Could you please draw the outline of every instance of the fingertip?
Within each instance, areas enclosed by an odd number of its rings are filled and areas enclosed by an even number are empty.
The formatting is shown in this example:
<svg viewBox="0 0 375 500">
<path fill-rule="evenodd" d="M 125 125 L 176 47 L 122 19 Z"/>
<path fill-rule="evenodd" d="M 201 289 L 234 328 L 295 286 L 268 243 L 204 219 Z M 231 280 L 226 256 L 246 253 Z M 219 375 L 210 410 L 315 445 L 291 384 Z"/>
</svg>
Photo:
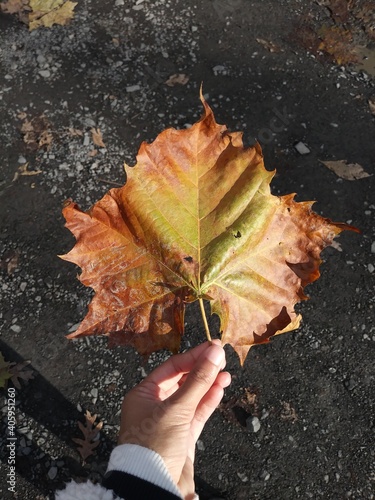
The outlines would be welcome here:
<svg viewBox="0 0 375 500">
<path fill-rule="evenodd" d="M 207 360 L 208 360 L 213 364 L 221 369 L 221 367 L 225 361 L 225 352 L 221 346 L 216 343 L 213 343 L 205 352 L 205 356 Z"/>
</svg>

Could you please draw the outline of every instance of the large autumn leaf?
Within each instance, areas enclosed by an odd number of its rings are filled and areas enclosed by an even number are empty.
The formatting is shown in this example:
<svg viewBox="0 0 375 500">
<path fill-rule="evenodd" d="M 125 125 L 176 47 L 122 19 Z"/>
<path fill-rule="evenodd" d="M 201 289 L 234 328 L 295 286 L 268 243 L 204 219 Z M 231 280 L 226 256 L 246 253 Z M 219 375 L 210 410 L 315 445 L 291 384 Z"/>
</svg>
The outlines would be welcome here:
<svg viewBox="0 0 375 500">
<path fill-rule="evenodd" d="M 142 143 L 135 168 L 127 168 L 127 182 L 123 187 L 111 190 L 86 213 L 70 200 L 63 211 L 68 227 L 77 239 L 75 247 L 64 258 L 82 267 L 81 282 L 96 291 L 86 317 L 77 330 L 69 338 L 95 334 L 109 335 L 112 344 L 132 344 L 144 355 L 163 347 L 177 352 L 183 332 L 185 303 L 199 299 L 203 311 L 203 299 L 211 300 L 211 310 L 221 318 L 222 344 L 231 344 L 243 362 L 251 346 L 268 341 L 271 336 L 298 327 L 300 320 L 294 309 L 296 304 L 306 298 L 302 288 L 319 277 L 320 253 L 344 229 L 355 229 L 345 224 L 334 223 L 311 212 L 311 202 L 296 203 L 293 195 L 278 197 L 270 194 L 270 182 L 274 174 L 265 169 L 260 146 L 244 149 L 240 133 L 229 133 L 225 126 L 216 123 L 212 110 L 202 97 L 205 112 L 201 120 L 187 130 L 168 129 L 162 132 L 152 144 Z"/>
</svg>

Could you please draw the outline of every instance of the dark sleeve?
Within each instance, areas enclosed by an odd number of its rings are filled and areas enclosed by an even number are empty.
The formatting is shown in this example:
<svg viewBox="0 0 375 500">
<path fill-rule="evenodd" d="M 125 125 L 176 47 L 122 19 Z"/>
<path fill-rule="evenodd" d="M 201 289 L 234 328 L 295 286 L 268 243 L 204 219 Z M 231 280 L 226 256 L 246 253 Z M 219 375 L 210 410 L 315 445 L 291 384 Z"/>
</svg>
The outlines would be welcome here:
<svg viewBox="0 0 375 500">
<path fill-rule="evenodd" d="M 111 470 L 104 477 L 102 484 L 102 486 L 109 490 L 112 490 L 116 495 L 125 500 L 180 500 L 182 498 L 162 488 L 135 476 L 121 471 Z"/>
</svg>

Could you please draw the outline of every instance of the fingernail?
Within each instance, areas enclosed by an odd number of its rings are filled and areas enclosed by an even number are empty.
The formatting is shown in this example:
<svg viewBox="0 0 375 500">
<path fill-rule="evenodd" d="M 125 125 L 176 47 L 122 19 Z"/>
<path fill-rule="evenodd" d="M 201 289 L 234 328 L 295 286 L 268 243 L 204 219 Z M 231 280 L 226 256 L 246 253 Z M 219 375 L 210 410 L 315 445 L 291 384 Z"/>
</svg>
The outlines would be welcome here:
<svg viewBox="0 0 375 500">
<path fill-rule="evenodd" d="M 224 359 L 225 354 L 223 349 L 220 347 L 214 344 L 212 344 L 207 351 L 207 359 L 213 363 L 214 365 L 219 366 L 221 365 Z"/>
</svg>

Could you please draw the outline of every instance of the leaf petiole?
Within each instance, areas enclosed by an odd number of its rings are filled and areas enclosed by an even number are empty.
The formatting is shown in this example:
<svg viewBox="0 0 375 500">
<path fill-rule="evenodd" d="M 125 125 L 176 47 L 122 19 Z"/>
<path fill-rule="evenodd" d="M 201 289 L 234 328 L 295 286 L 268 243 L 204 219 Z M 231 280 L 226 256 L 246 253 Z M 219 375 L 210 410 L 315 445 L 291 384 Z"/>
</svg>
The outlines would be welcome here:
<svg viewBox="0 0 375 500">
<path fill-rule="evenodd" d="M 208 324 L 204 307 L 204 305 L 202 297 L 200 297 L 198 298 L 202 316 L 203 321 L 205 328 L 207 338 L 211 343 L 212 339 L 210 333 Z"/>
</svg>

